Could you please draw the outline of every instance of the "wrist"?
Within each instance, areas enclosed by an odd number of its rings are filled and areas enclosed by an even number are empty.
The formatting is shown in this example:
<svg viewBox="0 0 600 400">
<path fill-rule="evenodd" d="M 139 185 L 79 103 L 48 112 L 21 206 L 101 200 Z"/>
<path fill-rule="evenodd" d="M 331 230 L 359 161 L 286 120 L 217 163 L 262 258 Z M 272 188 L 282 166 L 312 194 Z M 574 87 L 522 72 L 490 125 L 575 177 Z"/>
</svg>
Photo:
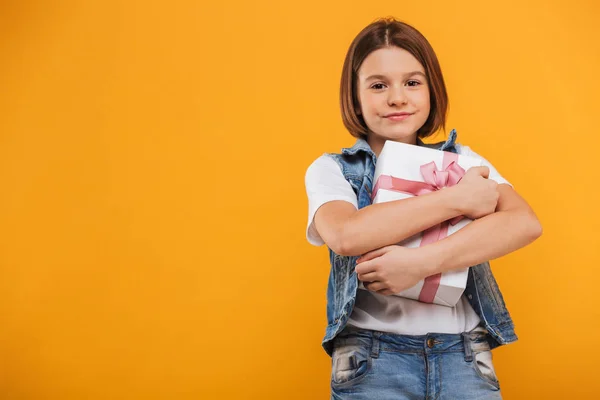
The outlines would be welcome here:
<svg viewBox="0 0 600 400">
<path fill-rule="evenodd" d="M 462 192 L 460 188 L 456 185 L 446 188 L 442 191 L 446 192 L 447 200 L 446 200 L 449 207 L 455 215 L 454 216 L 464 215 L 467 211 L 463 208 L 464 202 L 462 198 Z"/>
<path fill-rule="evenodd" d="M 423 271 L 424 277 L 426 277 L 442 272 L 445 262 L 445 258 L 444 253 L 441 249 L 440 242 L 436 242 L 417 249 L 423 253 L 424 260 L 423 264 L 424 266 Z"/>
</svg>

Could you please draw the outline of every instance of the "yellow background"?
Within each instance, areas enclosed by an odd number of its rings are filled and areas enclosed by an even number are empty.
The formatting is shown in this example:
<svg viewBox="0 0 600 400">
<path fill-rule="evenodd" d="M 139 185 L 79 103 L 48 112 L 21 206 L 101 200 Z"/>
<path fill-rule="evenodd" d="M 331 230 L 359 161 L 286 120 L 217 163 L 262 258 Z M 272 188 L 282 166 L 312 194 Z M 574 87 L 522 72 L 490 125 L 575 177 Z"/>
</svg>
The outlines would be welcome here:
<svg viewBox="0 0 600 400">
<path fill-rule="evenodd" d="M 272 2 L 134 1 L 4 1 L 0 3 L 0 398 L 6 399 L 328 399 L 330 360 L 320 346 L 325 328 L 326 285 L 329 267 L 326 247 L 311 247 L 304 237 L 308 210 L 303 178 L 307 167 L 318 155 L 355 143 L 342 126 L 338 103 L 338 88 L 344 55 L 353 37 L 376 17 L 392 15 L 416 26 L 430 40 L 441 62 L 450 96 L 449 130 L 456 127 L 460 140 L 491 161 L 538 213 L 545 234 L 532 245 L 491 263 L 514 320 L 520 340 L 493 353 L 505 399 L 592 399 L 597 394 L 599 301 L 598 125 L 600 50 L 599 5 L 591 1 L 482 2 L 310 1 L 299 3 Z"/>
</svg>

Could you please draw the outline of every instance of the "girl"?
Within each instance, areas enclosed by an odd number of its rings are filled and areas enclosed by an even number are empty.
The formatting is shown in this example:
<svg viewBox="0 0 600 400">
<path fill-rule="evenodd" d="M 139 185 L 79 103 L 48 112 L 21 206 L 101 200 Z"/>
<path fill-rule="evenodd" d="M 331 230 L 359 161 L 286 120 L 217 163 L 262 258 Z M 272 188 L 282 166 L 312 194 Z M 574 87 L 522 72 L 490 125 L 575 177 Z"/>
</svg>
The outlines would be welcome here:
<svg viewBox="0 0 600 400">
<path fill-rule="evenodd" d="M 452 130 L 446 142 L 426 145 L 422 140 L 445 126 L 448 99 L 443 77 L 436 55 L 425 37 L 413 27 L 390 17 L 375 21 L 362 30 L 350 45 L 343 67 L 340 93 L 343 123 L 356 139 L 354 147 L 342 149 L 341 153 L 324 153 L 309 166 L 304 178 L 310 207 L 306 236 L 311 245 L 328 245 L 331 265 L 327 295 L 327 326 L 322 346 L 332 358 L 331 399 L 501 399 L 499 383 L 492 362 L 491 349 L 517 340 L 513 323 L 487 261 L 512 252 L 532 242 L 542 234 L 541 226 L 533 211 L 491 164 L 468 147 L 456 143 L 456 131 Z M 372 205 L 370 199 L 376 161 L 386 139 L 480 158 L 484 166 L 469 169 L 457 185 L 417 197 Z M 455 308 L 431 304 L 390 295 L 412 286 L 425 277 L 445 271 L 470 267 L 466 290 Z M 405 248 L 394 244 L 460 214 L 475 220 L 449 237 L 420 248 Z M 364 289 L 358 287 L 358 279 L 364 283 Z"/>
</svg>

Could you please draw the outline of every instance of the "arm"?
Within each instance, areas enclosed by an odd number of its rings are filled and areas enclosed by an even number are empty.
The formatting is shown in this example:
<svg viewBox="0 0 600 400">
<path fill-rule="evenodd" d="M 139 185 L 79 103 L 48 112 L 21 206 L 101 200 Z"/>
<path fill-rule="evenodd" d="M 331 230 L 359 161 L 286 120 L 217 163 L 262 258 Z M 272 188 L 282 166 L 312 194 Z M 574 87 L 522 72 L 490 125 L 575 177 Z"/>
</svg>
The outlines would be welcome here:
<svg viewBox="0 0 600 400">
<path fill-rule="evenodd" d="M 542 227 L 534 212 L 522 197 L 508 185 L 502 184 L 497 187 L 500 195 L 496 212 L 474 221 L 450 236 L 420 249 L 427 252 L 432 261 L 426 273 L 427 276 L 459 268 L 464 268 L 503 256 L 529 244 L 542 235 Z"/>
<path fill-rule="evenodd" d="M 407 248 L 400 246 L 387 246 L 368 253 L 357 260 L 356 273 L 367 289 L 385 295 L 391 295 L 413 286 L 426 277 L 457 268 L 469 267 L 509 253 L 530 243 L 542 234 L 542 228 L 534 213 L 524 200 L 508 185 L 502 184 L 497 187 L 500 195 L 496 212 L 475 220 L 457 232 L 437 242 L 418 248 Z"/>
<path fill-rule="evenodd" d="M 327 245 L 338 254 L 348 256 L 357 256 L 378 248 L 399 242 L 432 226 L 462 214 L 458 206 L 459 200 L 455 191 L 449 188 L 416 197 L 371 205 L 357 211 L 353 205 L 344 201 L 332 201 L 321 206 L 315 214 L 314 222 L 318 232 Z"/>
<path fill-rule="evenodd" d="M 382 247 L 398 243 L 439 223 L 460 215 L 475 219 L 494 212 L 498 201 L 497 182 L 487 179 L 490 171 L 487 166 L 470 168 L 457 185 L 423 195 L 404 199 L 370 205 L 357 211 L 354 206 L 343 201 L 332 201 L 321 206 L 315 214 L 314 223 L 322 239 L 336 253 L 342 255 L 357 256 Z"/>
</svg>

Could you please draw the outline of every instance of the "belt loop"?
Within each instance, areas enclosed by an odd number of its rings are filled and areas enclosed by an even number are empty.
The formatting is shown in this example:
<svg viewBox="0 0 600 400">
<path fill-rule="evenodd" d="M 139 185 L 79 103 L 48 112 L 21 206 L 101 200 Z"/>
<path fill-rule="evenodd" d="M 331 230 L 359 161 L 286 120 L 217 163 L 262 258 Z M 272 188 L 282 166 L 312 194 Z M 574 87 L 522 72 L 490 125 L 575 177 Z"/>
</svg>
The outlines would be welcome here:
<svg viewBox="0 0 600 400">
<path fill-rule="evenodd" d="M 373 332 L 372 335 L 371 354 L 370 354 L 372 358 L 378 358 L 379 354 L 380 346 L 380 340 L 379 338 L 381 334 L 380 332 Z"/>
<path fill-rule="evenodd" d="M 462 334 L 465 353 L 465 362 L 469 362 L 473 361 L 473 355 L 470 338 L 468 333 L 467 332 L 463 332 Z"/>
</svg>

